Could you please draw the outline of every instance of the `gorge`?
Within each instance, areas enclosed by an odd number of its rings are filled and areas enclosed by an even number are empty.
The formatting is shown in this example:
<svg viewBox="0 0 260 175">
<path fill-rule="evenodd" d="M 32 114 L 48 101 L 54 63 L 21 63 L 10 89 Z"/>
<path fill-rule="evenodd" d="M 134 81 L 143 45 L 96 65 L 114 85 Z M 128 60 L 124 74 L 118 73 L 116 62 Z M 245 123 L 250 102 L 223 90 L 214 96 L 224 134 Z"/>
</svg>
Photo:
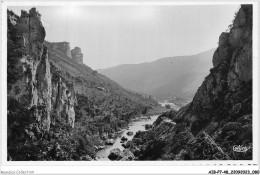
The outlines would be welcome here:
<svg viewBox="0 0 260 175">
<path fill-rule="evenodd" d="M 242 5 L 236 15 L 230 30 L 222 33 L 219 37 L 218 48 L 197 55 L 203 55 L 201 63 L 207 63 L 212 60 L 213 66 L 209 71 L 203 69 L 200 73 L 208 74 L 198 89 L 194 91 L 194 86 L 175 86 L 174 82 L 169 81 L 170 87 L 177 87 L 176 93 L 187 92 L 191 102 L 178 110 L 164 108 L 150 95 L 130 91 L 113 80 L 84 64 L 83 60 L 84 56 L 80 47 L 70 48 L 70 42 L 49 42 L 45 40 L 46 34 L 39 12 L 34 7 L 28 12 L 22 11 L 20 16 L 9 10 L 7 12 L 8 29 L 7 35 L 7 157 L 9 161 L 45 160 L 50 161 L 96 160 L 98 151 L 103 148 L 110 139 L 118 139 L 118 133 L 125 132 L 131 123 L 135 120 L 151 116 L 152 120 L 147 120 L 147 127 L 145 131 L 143 124 L 137 124 L 141 131 L 135 130 L 134 136 L 128 137 L 123 150 L 109 150 L 112 155 L 112 160 L 252 160 L 252 127 L 252 17 L 253 10 L 252 5 Z M 196 81 L 192 78 L 195 70 L 201 65 L 197 64 L 188 74 L 187 84 L 194 80 L 195 84 L 199 84 L 201 77 Z M 234 145 L 243 145 L 251 148 L 242 154 L 232 150 Z M 156 88 L 153 90 L 164 96 L 168 96 L 169 87 L 162 86 L 160 91 Z M 166 72 L 168 79 L 173 75 Z M 177 79 L 181 80 L 185 72 Z M 140 80 L 135 80 L 134 82 L 144 83 Z M 190 96 L 190 92 L 196 94 Z"/>
</svg>

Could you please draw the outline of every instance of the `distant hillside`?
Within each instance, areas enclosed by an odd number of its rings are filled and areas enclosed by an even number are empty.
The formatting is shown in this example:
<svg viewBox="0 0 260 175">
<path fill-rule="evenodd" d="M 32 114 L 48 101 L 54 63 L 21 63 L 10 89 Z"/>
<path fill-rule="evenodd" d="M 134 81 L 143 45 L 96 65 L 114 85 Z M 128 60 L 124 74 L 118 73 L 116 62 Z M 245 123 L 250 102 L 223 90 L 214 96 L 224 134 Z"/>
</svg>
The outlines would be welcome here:
<svg viewBox="0 0 260 175">
<path fill-rule="evenodd" d="M 197 89 L 202 82 L 205 77 L 209 72 L 209 69 L 212 65 L 212 61 L 211 59 L 215 50 L 216 49 L 212 49 L 196 55 L 188 56 L 180 56 L 164 58 L 158 60 L 153 62 L 144 63 L 138 64 L 134 64 L 120 65 L 118 66 L 100 70 L 97 70 L 102 74 L 103 74 L 115 81 L 124 87 L 134 91 L 151 94 L 160 99 L 169 99 L 173 97 L 179 97 L 190 100 L 194 95 Z"/>
</svg>

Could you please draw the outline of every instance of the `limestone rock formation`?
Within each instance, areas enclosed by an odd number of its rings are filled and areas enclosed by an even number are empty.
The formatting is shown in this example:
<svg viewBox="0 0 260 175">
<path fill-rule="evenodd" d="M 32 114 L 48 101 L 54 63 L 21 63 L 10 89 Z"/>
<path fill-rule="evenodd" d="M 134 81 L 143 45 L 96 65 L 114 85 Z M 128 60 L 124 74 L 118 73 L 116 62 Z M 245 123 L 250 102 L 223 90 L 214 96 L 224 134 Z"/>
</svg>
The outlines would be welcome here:
<svg viewBox="0 0 260 175">
<path fill-rule="evenodd" d="M 12 140 L 9 144 L 8 148 L 12 150 L 7 153 L 15 159 L 37 159 L 34 157 L 28 157 L 21 153 L 15 153 L 15 151 L 19 151 L 18 147 L 22 150 L 27 149 L 23 140 L 28 137 L 36 144 L 40 144 L 40 138 L 50 139 L 52 136 L 57 137 L 53 134 L 62 135 L 65 133 L 52 131 L 51 125 L 57 127 L 57 123 L 74 128 L 75 116 L 74 106 L 77 101 L 73 85 L 65 81 L 61 78 L 52 73 L 48 50 L 44 44 L 45 30 L 41 22 L 41 16 L 34 7 L 28 12 L 22 11 L 20 17 L 8 10 L 8 140 Z M 47 144 L 55 147 L 52 143 L 46 143 L 41 145 L 43 146 Z M 52 148 L 57 152 L 57 148 Z M 45 156 L 41 154 L 42 158 Z"/>
<path fill-rule="evenodd" d="M 78 63 L 83 64 L 83 55 L 81 51 L 81 48 L 77 47 L 75 47 L 75 48 L 71 50 L 72 59 L 75 59 Z"/>
<path fill-rule="evenodd" d="M 50 66 L 50 62 L 48 56 L 48 50 L 46 46 L 44 46 L 45 30 L 42 24 L 40 19 L 41 15 L 37 12 L 35 8 L 33 8 L 27 13 L 26 11 L 22 11 L 21 15 L 18 19 L 16 23 L 11 22 L 10 26 L 13 25 L 13 30 L 17 31 L 17 36 L 18 40 L 21 40 L 24 51 L 20 60 L 20 65 L 22 69 L 21 73 L 25 75 L 18 81 L 16 83 L 10 84 L 9 95 L 10 99 L 14 98 L 19 101 L 30 110 L 31 115 L 35 116 L 40 125 L 43 129 L 48 131 L 52 120 L 51 117 L 51 112 L 57 112 L 58 114 L 63 110 L 65 114 L 71 116 L 67 118 L 75 118 L 75 113 L 73 117 L 75 98 L 73 86 L 72 88 L 68 88 L 66 84 L 59 78 L 59 87 L 52 77 Z M 65 110 L 62 109 L 60 100 L 64 104 L 68 98 L 69 99 Z M 13 90 L 18 88 L 23 89 L 17 93 L 13 94 Z M 58 92 L 58 96 L 54 93 Z M 53 104 L 58 107 L 55 108 Z M 70 122 L 72 127 L 72 122 Z"/>
<path fill-rule="evenodd" d="M 71 43 L 67 42 L 63 41 L 65 42 L 55 42 L 49 43 L 52 48 L 53 49 L 70 58 L 72 58 L 70 44 Z M 47 42 L 46 40 L 45 42 Z"/>
<path fill-rule="evenodd" d="M 83 64 L 78 64 L 77 60 L 70 58 L 70 51 L 68 43 L 52 43 L 45 41 L 45 30 L 41 22 L 41 16 L 34 7 L 29 12 L 23 11 L 19 16 L 8 10 L 7 15 L 8 26 L 7 41 L 7 83 L 8 87 L 7 98 L 8 112 L 7 116 L 8 128 L 8 145 L 8 160 L 91 160 L 96 157 L 95 146 L 103 146 L 105 143 L 101 136 L 107 135 L 110 139 L 118 131 L 127 126 L 130 119 L 138 116 L 159 103 L 149 98 L 145 99 L 141 95 L 127 91 L 111 80 L 104 76 L 94 72 L 91 68 Z M 81 51 L 76 49 L 77 53 L 82 58 Z M 106 89 L 101 91 L 98 88 Z"/>
<path fill-rule="evenodd" d="M 26 11 L 22 11 L 21 16 L 17 19 L 16 23 L 11 22 L 12 30 L 17 32 L 17 34 L 13 40 L 15 42 L 17 39 L 21 45 L 23 49 L 19 62 L 19 66 L 21 69 L 20 73 L 24 75 L 20 79 L 13 83 L 9 83 L 8 93 L 9 95 L 9 100 L 15 99 L 23 104 L 21 105 L 29 109 L 33 113 L 35 113 L 36 120 L 40 123 L 41 127 L 46 130 L 49 130 L 50 126 L 51 97 L 52 90 L 50 68 L 48 57 L 48 52 L 46 47 L 42 44 L 44 40 L 45 36 L 45 31 L 40 20 L 40 14 L 33 8 L 27 13 Z M 18 59 L 17 57 L 12 59 Z"/>
<path fill-rule="evenodd" d="M 74 105 L 75 105 L 77 101 L 74 89 L 73 84 L 67 84 L 63 82 L 61 78 L 59 78 L 56 82 L 53 78 L 53 84 L 52 99 L 54 106 L 53 105 L 53 110 L 57 119 L 60 120 L 63 118 L 67 119 L 68 122 L 72 128 L 74 128 L 75 116 Z M 61 117 L 64 116 L 66 117 Z"/>
<path fill-rule="evenodd" d="M 229 32 L 222 33 L 219 38 L 219 45 L 213 56 L 213 67 L 204 81 L 197 91 L 191 103 L 180 109 L 177 113 L 165 114 L 158 118 L 153 129 L 134 137 L 141 138 L 145 144 L 140 146 L 136 144 L 138 148 L 142 148 L 139 157 L 141 159 L 150 159 L 154 158 L 159 159 L 191 160 L 202 159 L 216 160 L 237 159 L 252 159 L 252 67 L 252 5 L 242 5 L 234 20 L 233 26 Z M 251 148 L 251 149 L 244 153 L 233 152 L 232 147 L 235 145 L 243 145 Z M 146 155 L 146 152 L 153 151 L 153 147 L 158 144 L 162 146 L 157 151 L 156 156 Z M 176 124 L 165 123 L 163 119 L 164 115 Z M 155 142 L 148 139 L 149 138 L 162 138 Z"/>
</svg>

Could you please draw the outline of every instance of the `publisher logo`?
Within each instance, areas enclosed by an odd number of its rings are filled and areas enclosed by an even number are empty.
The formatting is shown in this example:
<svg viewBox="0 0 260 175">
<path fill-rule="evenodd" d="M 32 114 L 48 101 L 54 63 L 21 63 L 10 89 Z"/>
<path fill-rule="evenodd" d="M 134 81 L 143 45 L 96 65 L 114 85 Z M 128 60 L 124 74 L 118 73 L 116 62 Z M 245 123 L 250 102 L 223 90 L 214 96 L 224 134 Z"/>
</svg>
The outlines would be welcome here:
<svg viewBox="0 0 260 175">
<path fill-rule="evenodd" d="M 250 148 L 250 146 L 246 147 L 248 146 L 237 145 L 234 145 L 233 147 L 233 151 L 238 152 L 245 152 L 249 150 Z"/>
</svg>

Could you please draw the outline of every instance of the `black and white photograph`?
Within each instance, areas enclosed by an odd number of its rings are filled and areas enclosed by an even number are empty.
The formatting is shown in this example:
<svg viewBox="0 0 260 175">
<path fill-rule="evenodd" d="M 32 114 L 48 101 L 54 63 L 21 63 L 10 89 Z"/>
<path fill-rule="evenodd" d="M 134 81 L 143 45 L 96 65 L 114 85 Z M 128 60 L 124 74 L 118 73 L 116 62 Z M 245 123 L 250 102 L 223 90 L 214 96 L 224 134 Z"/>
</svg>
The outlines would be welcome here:
<svg viewBox="0 0 260 175">
<path fill-rule="evenodd" d="M 259 71 L 258 51 L 256 47 L 259 42 L 258 30 L 259 20 L 259 1 L 228 3 L 213 3 L 216 1 L 202 1 L 207 3 L 148 3 L 101 2 L 83 3 L 87 1 L 60 1 L 56 3 L 36 1 L 23 2 L 3 1 L 1 8 L 2 27 L 1 90 L 1 160 L 6 165 L 18 164 L 53 165 L 90 165 L 137 165 L 166 163 L 174 168 L 175 163 L 187 166 L 191 164 L 208 165 L 241 165 L 254 166 L 253 170 L 244 166 L 247 174 L 259 174 L 259 137 L 259 95 L 259 79 L 256 71 Z M 216 170 L 222 168 L 216 167 L 209 171 L 203 171 L 207 174 L 216 174 Z M 26 172 L 20 171 L 26 174 L 36 174 L 36 172 Z M 222 169 L 225 174 L 233 172 Z M 237 166 L 233 170 L 242 169 Z"/>
</svg>

